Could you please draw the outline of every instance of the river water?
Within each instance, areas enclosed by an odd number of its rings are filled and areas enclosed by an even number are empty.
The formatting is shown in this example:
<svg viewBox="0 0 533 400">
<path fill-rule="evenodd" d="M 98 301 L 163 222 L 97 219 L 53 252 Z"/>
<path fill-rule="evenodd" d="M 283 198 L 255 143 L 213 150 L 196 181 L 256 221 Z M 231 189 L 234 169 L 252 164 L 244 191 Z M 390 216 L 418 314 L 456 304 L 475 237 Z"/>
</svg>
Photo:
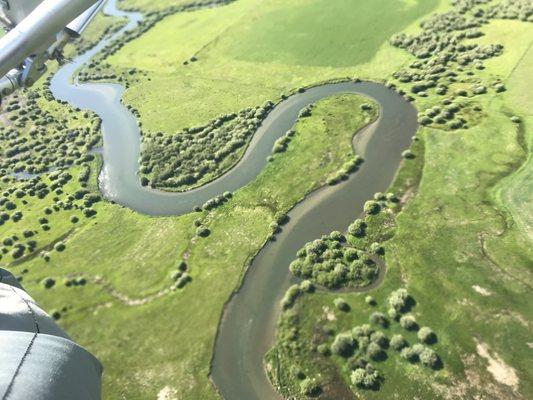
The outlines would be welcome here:
<svg viewBox="0 0 533 400">
<path fill-rule="evenodd" d="M 274 342 L 275 326 L 280 311 L 279 302 L 292 280 L 287 266 L 295 257 L 296 251 L 306 243 L 334 230 L 346 231 L 347 227 L 362 211 L 364 202 L 372 197 L 375 192 L 387 190 L 401 162 L 401 152 L 409 147 L 417 128 L 417 119 L 414 107 L 397 94 L 380 84 L 369 82 L 347 82 L 322 85 L 294 95 L 279 104 L 267 117 L 252 139 L 243 157 L 236 166 L 219 178 L 201 187 L 182 193 L 171 193 L 155 190 L 141 186 L 138 176 L 141 138 L 136 119 L 120 101 L 124 88 L 116 84 L 78 84 L 72 81 L 75 72 L 113 40 L 135 26 L 143 18 L 140 14 L 116 10 L 115 0 L 110 0 L 104 10 L 107 14 L 126 17 L 130 19 L 126 26 L 59 70 L 51 80 L 51 91 L 56 98 L 67 101 L 73 106 L 93 111 L 102 119 L 103 147 L 103 166 L 99 178 L 99 186 L 104 197 L 144 214 L 156 216 L 180 215 L 192 211 L 194 207 L 226 191 L 235 191 L 254 180 L 266 164 L 274 142 L 293 126 L 301 109 L 328 96 L 344 93 L 358 93 L 373 99 L 380 105 L 380 118 L 375 122 L 354 136 L 354 150 L 365 159 L 359 170 L 346 181 L 311 193 L 289 213 L 290 221 L 283 228 L 276 241 L 268 243 L 257 255 L 246 273 L 241 287 L 234 293 L 223 313 L 213 354 L 211 378 L 220 394 L 227 400 L 267 400 L 280 398 L 268 380 L 263 365 L 263 356 Z"/>
</svg>

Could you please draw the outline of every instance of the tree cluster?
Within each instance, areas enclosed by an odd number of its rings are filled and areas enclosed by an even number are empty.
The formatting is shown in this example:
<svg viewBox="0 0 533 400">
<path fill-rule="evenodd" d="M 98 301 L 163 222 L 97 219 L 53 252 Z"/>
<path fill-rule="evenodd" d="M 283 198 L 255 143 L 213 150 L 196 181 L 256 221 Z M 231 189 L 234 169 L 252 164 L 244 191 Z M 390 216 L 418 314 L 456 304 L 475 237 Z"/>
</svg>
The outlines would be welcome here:
<svg viewBox="0 0 533 400">
<path fill-rule="evenodd" d="M 142 183 L 154 187 L 181 190 L 194 186 L 200 181 L 216 177 L 227 170 L 237 162 L 245 147 L 263 120 L 274 106 L 273 102 L 266 102 L 263 106 L 244 109 L 238 113 L 223 115 L 202 126 L 187 128 L 173 135 L 165 134 L 161 132 L 153 133 L 143 132 L 143 138 L 140 173 L 143 178 Z"/>
</svg>

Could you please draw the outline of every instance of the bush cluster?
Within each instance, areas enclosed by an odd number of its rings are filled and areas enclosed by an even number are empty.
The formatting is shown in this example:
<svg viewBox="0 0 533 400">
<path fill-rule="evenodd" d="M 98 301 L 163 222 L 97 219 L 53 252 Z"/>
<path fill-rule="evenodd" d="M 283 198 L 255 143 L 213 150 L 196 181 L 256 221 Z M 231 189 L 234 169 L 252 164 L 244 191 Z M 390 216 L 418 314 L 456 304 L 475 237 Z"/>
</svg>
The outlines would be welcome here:
<svg viewBox="0 0 533 400">
<path fill-rule="evenodd" d="M 203 126 L 187 128 L 172 135 L 159 132 L 154 133 L 143 132 L 142 138 L 143 142 L 140 163 L 140 171 L 142 183 L 154 187 L 181 190 L 188 188 L 215 177 L 228 169 L 238 161 L 243 149 L 247 144 L 263 120 L 274 106 L 273 102 L 268 101 L 263 106 L 244 109 L 238 113 L 222 115 Z"/>
<path fill-rule="evenodd" d="M 330 288 L 351 287 L 360 287 L 368 284 L 375 279 L 378 273 L 378 266 L 364 253 L 346 245 L 344 236 L 338 232 L 335 232 L 307 244 L 301 249 L 297 253 L 298 258 L 290 264 L 290 270 L 295 276 L 310 280 L 318 285 Z"/>
<path fill-rule="evenodd" d="M 39 91 L 29 90 L 24 99 L 15 96 L 12 100 L 6 101 L 8 105 L 4 109 L 7 118 L 16 121 L 12 126 L 6 125 L 0 126 L 0 170 L 3 175 L 19 173 L 34 175 L 62 167 L 67 167 L 93 160 L 95 156 L 89 152 L 101 142 L 100 125 L 100 120 L 86 112 L 83 116 L 91 121 L 91 127 L 73 128 L 68 118 L 59 119 L 40 107 L 39 101 L 43 96 Z M 69 114 L 74 115 L 77 110 L 66 108 Z M 21 136 L 21 131 L 29 134 Z"/>
<path fill-rule="evenodd" d="M 533 21 L 531 0 L 508 0 L 487 8 L 478 7 L 488 2 L 484 0 L 454 0 L 453 4 L 455 9 L 449 12 L 433 15 L 421 23 L 422 32 L 415 35 L 397 34 L 391 40 L 391 44 L 407 51 L 418 59 L 392 75 L 396 80 L 407 85 L 413 95 L 425 97 L 431 89 L 437 94 L 444 96 L 451 90 L 455 90 L 455 96 L 481 95 L 488 92 L 489 87 L 477 79 L 474 71 L 484 69 L 484 60 L 502 55 L 503 47 L 498 44 L 479 44 L 467 39 L 474 39 L 484 35 L 481 29 L 490 19 L 499 18 L 520 19 L 524 21 Z M 437 112 L 430 109 L 426 114 L 421 116 L 419 122 L 424 125 L 430 125 L 447 129 L 456 129 L 467 126 L 468 120 L 475 122 L 475 112 L 461 112 L 461 107 L 455 106 L 454 110 L 438 107 Z M 502 84 L 493 85 L 494 92 L 500 92 L 506 90 Z M 467 91 L 467 83 L 471 83 L 471 90 Z"/>
<path fill-rule="evenodd" d="M 365 368 L 357 368 L 351 373 L 350 377 L 352 384 L 359 388 L 366 389 L 372 389 L 376 388 L 379 384 L 381 378 L 379 372 L 373 368 L 371 364 L 367 364 Z"/>
</svg>

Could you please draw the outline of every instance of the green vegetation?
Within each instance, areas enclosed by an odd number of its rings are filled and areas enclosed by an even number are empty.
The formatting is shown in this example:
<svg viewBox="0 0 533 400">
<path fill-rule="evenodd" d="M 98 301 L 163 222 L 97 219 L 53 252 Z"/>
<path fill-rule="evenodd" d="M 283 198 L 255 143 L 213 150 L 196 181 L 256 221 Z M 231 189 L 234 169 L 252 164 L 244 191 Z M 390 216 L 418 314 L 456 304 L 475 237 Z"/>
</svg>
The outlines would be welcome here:
<svg viewBox="0 0 533 400">
<path fill-rule="evenodd" d="M 491 1 L 454 1 L 454 8 L 429 18 L 420 30 L 393 37 L 392 43 L 413 52 L 413 60 L 395 75 L 393 84 L 400 93 L 409 93 L 421 113 L 420 128 L 391 189 L 400 201 L 389 224 L 389 232 L 382 244 L 388 274 L 380 286 L 370 290 L 370 294 L 344 293 L 343 298 L 351 312 L 330 309 L 336 294 L 319 291 L 299 297 L 280 319 L 276 344 L 266 359 L 271 378 L 284 394 L 298 399 L 298 377 L 290 373 L 292 365 L 297 365 L 302 374 L 311 379 L 320 376 L 321 392 L 328 398 L 352 397 L 355 391 L 360 398 L 454 398 L 484 396 L 492 398 L 526 398 L 533 392 L 527 352 L 531 274 L 527 267 L 532 257 L 530 239 L 521 232 L 531 233 L 530 211 L 527 199 L 531 197 L 531 186 L 524 183 L 530 174 L 531 145 L 530 110 L 523 107 L 531 98 L 524 86 L 533 27 L 525 22 L 511 21 L 503 23 L 493 18 L 529 19 L 532 14 L 530 2 L 503 2 L 494 6 Z M 352 331 L 353 325 L 368 338 L 352 346 L 353 352 L 349 359 L 322 351 L 334 338 Z M 370 326 L 364 325 L 369 320 L 382 331 L 396 355 L 387 350 L 385 358 L 379 344 L 372 345 Z M 351 225 L 350 231 L 359 238 L 382 225 L 360 220 Z M 350 361 L 351 356 L 376 364 L 369 367 L 359 360 Z M 487 360 L 500 368 L 500 373 L 487 366 Z M 413 295 L 411 301 L 405 290 L 397 288 L 406 286 Z M 391 325 L 383 325 L 385 309 Z M 376 207 L 370 203 L 365 206 L 367 212 Z M 458 119 L 461 125 L 447 122 Z"/>
<path fill-rule="evenodd" d="M 143 154 L 141 158 L 141 178 L 144 184 L 167 190 L 186 190 L 206 183 L 234 166 L 243 154 L 250 140 L 255 132 L 274 105 L 272 102 L 267 102 L 262 106 L 243 110 L 236 114 L 222 115 L 205 126 L 189 128 L 170 137 L 160 132 L 153 134 L 148 133 L 143 135 Z"/>
<path fill-rule="evenodd" d="M 297 88 L 329 79 L 359 74 L 365 76 L 388 75 L 407 58 L 400 52 L 390 48 L 386 41 L 395 30 L 412 22 L 435 6 L 436 1 L 402 2 L 392 7 L 376 7 L 374 2 L 336 2 L 325 7 L 323 0 L 289 3 L 273 0 L 260 3 L 256 0 L 239 0 L 221 8 L 200 10 L 193 13 L 178 13 L 165 18 L 138 39 L 130 43 L 105 60 L 117 75 L 130 69 L 132 59 L 136 60 L 135 67 L 148 75 L 138 74 L 139 83 L 131 86 L 125 95 L 125 101 L 138 109 L 144 132 L 162 132 L 171 136 L 187 127 L 200 125 L 221 115 L 256 106 Z M 279 46 L 293 46 L 294 40 L 277 40 L 282 31 L 284 37 L 304 37 L 305 41 L 280 52 Z M 336 55 L 331 54 L 337 46 L 330 46 L 332 37 L 343 40 Z M 326 35 L 315 27 L 317 22 L 331 27 Z M 260 55 L 270 61 L 249 60 Z M 249 48 L 259 46 L 262 52 L 250 52 Z M 283 18 L 283 30 L 279 29 L 278 18 Z M 302 32 L 318 32 L 312 35 L 302 36 Z M 367 64 L 373 57 L 377 58 L 372 65 Z M 183 65 L 194 56 L 197 60 Z M 340 23 L 339 18 L 347 19 L 346 23 Z M 305 20 L 296 19 L 301 14 Z M 287 20 L 287 14 L 295 17 Z M 326 8 L 328 15 L 322 15 Z M 220 70 L 225 73 L 221 79 Z M 369 23 L 379 20 L 379 24 Z"/>
<path fill-rule="evenodd" d="M 48 310 L 61 310 L 59 322 L 76 340 L 98 356 L 105 366 L 104 395 L 110 397 L 126 396 L 131 399 L 154 397 L 167 385 L 180 389 L 186 398 L 215 398 L 207 376 L 213 342 L 221 310 L 232 290 L 238 285 L 243 269 L 272 234 L 270 224 L 282 220 L 288 210 L 311 190 L 325 184 L 327 176 L 353 157 L 351 142 L 353 134 L 372 120 L 367 113 L 359 113 L 360 105 L 367 100 L 355 95 L 341 95 L 317 103 L 312 116 L 302 120 L 295 126 L 291 144 L 283 154 L 277 155 L 254 182 L 233 194 L 224 194 L 224 200 L 213 207 L 180 217 L 156 218 L 142 216 L 116 205 L 101 201 L 92 206 L 97 214 L 89 219 L 80 216 L 76 224 L 49 206 L 49 196 L 24 206 L 24 214 L 35 212 L 36 218 L 47 218 L 51 227 L 50 231 L 38 233 L 35 239 L 40 243 L 64 242 L 64 251 L 39 248 L 28 256 L 24 263 L 11 263 L 10 259 L 2 258 L 20 278 L 28 291 Z M 88 189 L 96 188 L 96 169 L 91 168 Z M 7 224 L 0 227 L 0 237 L 11 236 L 13 229 Z M 41 283 L 46 277 L 55 280 L 55 285 L 47 290 Z M 81 165 L 67 185 L 78 186 L 76 178 L 83 171 Z M 207 228 L 210 236 L 201 237 L 196 234 L 199 226 Z M 158 371 L 146 386 L 145 371 Z M 124 373 L 140 378 L 124 385 Z M 18 223 L 23 231 L 32 219 L 24 218 Z M 312 286 L 304 283 L 300 286 L 306 291 L 311 290 Z M 136 352 L 115 351 L 134 347 Z M 83 278 L 86 284 L 76 284 L 78 278 Z M 166 315 L 170 318 L 154 318 L 154 315 Z M 48 206 L 52 214 L 43 211 Z M 191 379 L 198 383 L 189 386 Z M 188 343 L 183 346 L 170 344 Z M 160 366 L 164 357 L 165 367 Z"/>
<path fill-rule="evenodd" d="M 414 398 L 528 398 L 533 391 L 528 353 L 531 276 L 531 189 L 532 97 L 524 84 L 531 76 L 530 1 L 496 2 L 481 0 L 431 1 L 323 1 L 239 0 L 220 8 L 177 13 L 191 2 L 129 0 L 121 6 L 143 10 L 149 17 L 128 38 L 107 48 L 97 62 L 81 72 L 81 79 L 119 80 L 129 86 L 124 99 L 140 121 L 143 131 L 146 184 L 177 189 L 202 184 L 228 169 L 243 153 L 247 141 L 187 185 L 155 178 L 185 154 L 160 151 L 168 144 L 194 141 L 186 135 L 194 126 L 204 130 L 222 115 L 238 115 L 243 111 L 325 80 L 356 76 L 381 81 L 390 78 L 389 85 L 413 99 L 422 125 L 388 195 L 378 194 L 365 205 L 365 214 L 343 234 L 321 239 L 327 246 L 316 261 L 301 253 L 299 276 L 307 278 L 288 292 L 276 344 L 268 358 L 285 393 L 298 399 L 322 394 L 331 398 Z M 208 379 L 211 351 L 221 310 L 251 259 L 279 227 L 280 218 L 309 191 L 323 184 L 339 182 L 358 165 L 348 140 L 356 130 L 371 120 L 358 96 L 341 96 L 318 103 L 308 118 L 302 118 L 256 180 L 231 196 L 215 199 L 188 216 L 161 218 L 144 217 L 114 204 L 96 200 L 99 159 L 89 151 L 99 145 L 98 120 L 53 101 L 45 86 L 6 100 L 1 120 L 0 214 L 1 262 L 15 273 L 29 291 L 75 339 L 97 355 L 105 366 L 104 397 L 136 399 L 156 398 L 165 387 L 186 399 L 217 398 Z M 383 282 L 375 282 L 375 275 L 354 280 L 347 274 L 340 280 L 327 269 L 340 250 L 340 271 L 353 265 L 354 256 L 381 261 L 388 267 Z M 235 139 L 234 128 L 209 134 L 210 150 L 166 179 L 197 173 L 218 141 Z M 45 172 L 39 179 L 16 180 L 13 172 Z M 482 348 L 508 376 L 494 376 Z M 315 285 L 344 288 L 342 295 L 315 289 Z M 446 14 L 428 19 L 427 14 L 436 8 Z M 372 281 L 379 286 L 355 292 Z M 102 30 L 94 28 L 94 41 Z"/>
</svg>

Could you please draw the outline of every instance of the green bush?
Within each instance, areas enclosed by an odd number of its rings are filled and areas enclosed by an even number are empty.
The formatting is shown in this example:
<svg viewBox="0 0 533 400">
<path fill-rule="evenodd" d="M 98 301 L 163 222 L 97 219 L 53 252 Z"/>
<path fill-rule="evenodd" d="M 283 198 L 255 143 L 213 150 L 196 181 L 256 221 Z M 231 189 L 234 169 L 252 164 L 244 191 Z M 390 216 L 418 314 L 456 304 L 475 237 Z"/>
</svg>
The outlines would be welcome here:
<svg viewBox="0 0 533 400">
<path fill-rule="evenodd" d="M 419 358 L 422 364 L 433 369 L 435 369 L 439 367 L 441 363 L 441 361 L 439 357 L 435 351 L 431 349 L 427 348 L 425 348 L 419 353 Z"/>
<path fill-rule="evenodd" d="M 48 277 L 48 278 L 43 279 L 42 283 L 45 288 L 45 289 L 49 289 L 53 287 L 55 284 L 55 280 L 52 278 Z"/>
<path fill-rule="evenodd" d="M 354 339 L 350 333 L 341 333 L 336 336 L 331 346 L 331 349 L 333 353 L 346 358 L 352 355 L 356 345 L 356 343 Z"/>
<path fill-rule="evenodd" d="M 65 250 L 66 246 L 63 242 L 56 242 L 58 243 L 54 244 L 54 250 L 58 251 L 56 252 L 61 252 Z"/>
<path fill-rule="evenodd" d="M 361 237 L 365 236 L 365 231 L 367 227 L 367 224 L 361 219 L 356 219 L 348 228 L 348 233 L 356 237 Z M 374 207 L 374 205 L 369 205 L 368 208 Z"/>
<path fill-rule="evenodd" d="M 362 324 L 364 325 L 357 326 L 352 329 L 352 333 L 353 337 L 370 337 L 374 330 L 369 324 Z"/>
<path fill-rule="evenodd" d="M 369 295 L 365 297 L 365 301 L 368 305 L 375 306 L 377 304 L 376 300 L 371 296 Z"/>
<path fill-rule="evenodd" d="M 378 202 L 377 202 L 373 200 L 368 200 L 364 205 L 364 212 L 367 214 L 372 214 L 370 215 L 378 214 L 381 209 L 381 207 Z"/>
<path fill-rule="evenodd" d="M 410 315 L 405 315 L 400 318 L 400 324 L 404 329 L 409 330 L 415 330 L 418 328 L 418 324 L 417 324 L 415 319 L 414 316 Z"/>
<path fill-rule="evenodd" d="M 389 344 L 389 341 L 385 334 L 381 331 L 377 331 L 373 333 L 372 333 L 370 337 L 371 342 L 375 343 L 376 344 L 382 348 L 387 348 Z"/>
<path fill-rule="evenodd" d="M 301 290 L 299 286 L 295 284 L 290 287 L 289 288 L 285 294 L 283 300 L 282 298 L 281 304 L 283 309 L 287 309 L 291 308 L 294 304 L 297 298 L 301 294 Z"/>
<path fill-rule="evenodd" d="M 203 226 L 201 226 L 196 229 L 196 235 L 200 237 L 205 237 L 209 236 L 210 232 L 210 231 L 207 227 Z"/>
<path fill-rule="evenodd" d="M 376 343 L 375 342 L 371 342 L 367 347 L 366 354 L 372 359 L 376 361 L 382 360 L 383 359 L 385 354 L 381 347 Z"/>
<path fill-rule="evenodd" d="M 389 297 L 389 305 L 394 309 L 399 312 L 404 312 L 408 310 L 412 301 L 406 289 L 401 288 L 391 293 Z"/>
<path fill-rule="evenodd" d="M 432 329 L 428 327 L 423 327 L 418 331 L 417 335 L 420 341 L 424 343 L 431 344 L 435 342 L 437 338 L 436 335 Z"/>
<path fill-rule="evenodd" d="M 408 345 L 407 341 L 403 338 L 403 336 L 399 334 L 395 334 L 397 335 L 393 335 L 390 341 L 390 347 L 396 351 L 400 351 L 404 348 L 408 346 Z"/>
<path fill-rule="evenodd" d="M 374 388 L 379 385 L 380 377 L 379 373 L 368 363 L 365 368 L 357 368 L 351 373 L 350 377 L 352 384 L 359 388 L 366 389 L 370 389 Z"/>
<path fill-rule="evenodd" d="M 380 312 L 374 312 L 370 315 L 369 319 L 371 323 L 382 326 L 383 327 L 387 327 L 389 323 L 388 320 L 384 314 Z"/>
<path fill-rule="evenodd" d="M 339 310 L 344 312 L 348 312 L 350 309 L 350 307 L 348 303 L 342 298 L 337 298 L 333 300 L 335 307 Z"/>
<path fill-rule="evenodd" d="M 418 354 L 410 347 L 405 347 L 401 350 L 400 355 L 401 357 L 406 360 L 412 363 L 417 361 L 418 359 Z"/>
<path fill-rule="evenodd" d="M 329 346 L 326 344 L 324 343 L 317 346 L 317 352 L 322 355 L 325 356 L 329 356 L 331 353 Z"/>
<path fill-rule="evenodd" d="M 316 396 L 320 394 L 321 390 L 320 386 L 315 379 L 307 378 L 300 382 L 300 391 L 303 395 L 312 397 Z"/>
</svg>

